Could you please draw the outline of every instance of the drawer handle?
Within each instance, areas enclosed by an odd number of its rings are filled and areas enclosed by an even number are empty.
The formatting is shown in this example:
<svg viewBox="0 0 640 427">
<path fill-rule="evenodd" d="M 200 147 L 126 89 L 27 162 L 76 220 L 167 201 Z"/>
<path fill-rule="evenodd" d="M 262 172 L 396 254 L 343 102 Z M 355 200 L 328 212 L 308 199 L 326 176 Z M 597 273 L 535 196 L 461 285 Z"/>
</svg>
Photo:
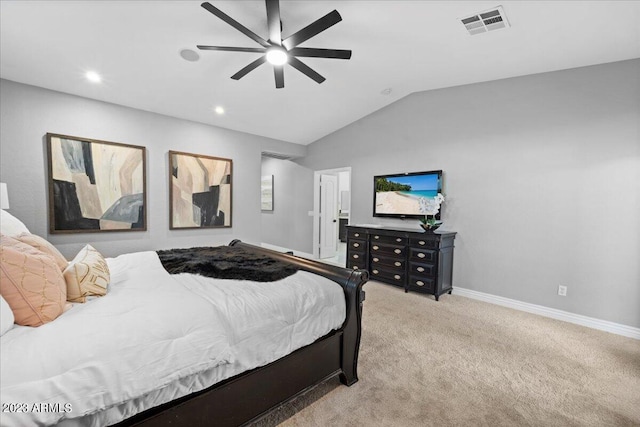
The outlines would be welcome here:
<svg viewBox="0 0 640 427">
<path fill-rule="evenodd" d="M 376 239 L 379 239 L 379 237 L 380 236 L 376 235 L 375 234 L 374 239 L 378 240 Z"/>
<path fill-rule="evenodd" d="M 394 265 L 399 267 L 400 265 L 401 267 L 401 263 L 399 262 L 395 262 Z"/>
<path fill-rule="evenodd" d="M 358 233 L 354 233 L 354 237 L 358 237 L 361 235 Z"/>
<path fill-rule="evenodd" d="M 420 286 L 424 286 L 426 284 L 422 281 L 418 281 L 420 280 L 416 281 L 416 285 Z"/>
<path fill-rule="evenodd" d="M 353 254 L 353 256 L 351 256 L 355 259 L 358 259 L 359 257 L 359 255 L 357 254 Z"/>
<path fill-rule="evenodd" d="M 396 240 L 397 242 L 401 242 L 403 240 L 401 238 L 397 238 Z"/>
<path fill-rule="evenodd" d="M 393 251 L 397 254 L 399 254 L 403 251 L 400 249 L 396 249 Z"/>
<path fill-rule="evenodd" d="M 356 248 L 360 246 L 360 244 L 358 243 L 353 243 L 353 247 L 357 247 Z"/>
<path fill-rule="evenodd" d="M 424 258 L 426 255 L 423 253 L 419 253 L 416 255 L 420 258 Z"/>
<path fill-rule="evenodd" d="M 394 279 L 399 280 L 401 279 L 401 276 L 399 275 L 394 275 Z"/>
<path fill-rule="evenodd" d="M 379 248 L 379 247 L 375 245 L 371 248 L 374 250 L 378 250 Z"/>
<path fill-rule="evenodd" d="M 375 257 L 371 260 L 373 260 L 373 262 L 378 262 L 379 260 L 379 258 Z"/>
<path fill-rule="evenodd" d="M 419 241 L 418 243 L 421 245 L 425 245 L 427 243 L 424 241 Z"/>
<path fill-rule="evenodd" d="M 419 272 L 423 272 L 426 270 L 422 267 L 418 267 L 415 269 Z"/>
<path fill-rule="evenodd" d="M 377 274 L 380 272 L 376 269 L 375 269 L 373 270 L 372 271 L 373 274 Z"/>
</svg>

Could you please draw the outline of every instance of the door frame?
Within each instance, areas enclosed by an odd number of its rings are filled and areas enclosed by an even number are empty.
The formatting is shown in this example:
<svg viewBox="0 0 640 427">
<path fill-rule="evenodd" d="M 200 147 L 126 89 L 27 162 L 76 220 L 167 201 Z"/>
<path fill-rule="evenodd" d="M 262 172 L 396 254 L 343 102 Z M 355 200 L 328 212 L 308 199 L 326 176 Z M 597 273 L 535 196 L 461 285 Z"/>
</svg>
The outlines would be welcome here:
<svg viewBox="0 0 640 427">
<path fill-rule="evenodd" d="M 311 212 L 313 217 L 313 256 L 315 259 L 319 259 L 320 238 L 320 233 L 319 229 L 320 225 L 319 215 L 320 205 L 320 175 L 325 174 L 329 175 L 334 174 L 336 175 L 340 172 L 349 172 L 349 203 L 350 209 L 349 216 L 351 217 L 352 206 L 351 203 L 351 188 L 352 178 L 351 180 L 352 171 L 352 167 L 342 167 L 340 168 L 327 169 L 314 171 L 313 194 L 313 211 Z"/>
</svg>

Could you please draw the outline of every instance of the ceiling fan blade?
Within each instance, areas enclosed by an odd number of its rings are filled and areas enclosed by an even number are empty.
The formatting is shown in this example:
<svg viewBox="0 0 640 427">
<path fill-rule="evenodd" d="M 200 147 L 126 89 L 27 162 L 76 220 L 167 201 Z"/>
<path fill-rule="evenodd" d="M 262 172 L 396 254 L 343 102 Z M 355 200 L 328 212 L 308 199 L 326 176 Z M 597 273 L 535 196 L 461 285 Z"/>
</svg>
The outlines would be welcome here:
<svg viewBox="0 0 640 427">
<path fill-rule="evenodd" d="M 246 52 L 257 53 L 265 53 L 267 49 L 263 48 L 254 48 L 234 47 L 212 46 L 201 45 L 197 45 L 197 48 L 201 50 L 205 50 L 228 51 Z"/>
<path fill-rule="evenodd" d="M 284 88 L 284 67 L 282 66 L 274 66 L 274 71 L 276 88 Z"/>
<path fill-rule="evenodd" d="M 288 62 L 292 66 L 318 83 L 321 83 L 326 80 L 325 78 L 302 62 L 294 57 L 290 57 Z"/>
<path fill-rule="evenodd" d="M 223 12 L 219 9 L 207 2 L 201 4 L 202 7 L 222 20 L 247 36 L 261 45 L 265 47 L 269 47 L 270 45 L 268 42 Z"/>
<path fill-rule="evenodd" d="M 278 45 L 281 45 L 282 41 L 281 36 L 281 21 L 279 5 L 279 0 L 266 0 L 266 5 L 267 19 L 269 35 L 269 41 Z"/>
<path fill-rule="evenodd" d="M 331 58 L 338 59 L 351 59 L 352 50 L 330 49 L 308 48 L 295 47 L 288 52 L 294 56 L 309 57 Z"/>
<path fill-rule="evenodd" d="M 315 21 L 306 27 L 293 34 L 283 41 L 282 44 L 285 48 L 289 50 L 336 24 L 342 20 L 340 15 L 337 10 L 333 10 L 333 11 Z"/>
<path fill-rule="evenodd" d="M 266 56 L 264 55 L 259 58 L 243 68 L 232 76 L 231 75 L 231 79 L 238 80 L 243 77 L 251 71 L 253 70 L 266 61 Z"/>
</svg>

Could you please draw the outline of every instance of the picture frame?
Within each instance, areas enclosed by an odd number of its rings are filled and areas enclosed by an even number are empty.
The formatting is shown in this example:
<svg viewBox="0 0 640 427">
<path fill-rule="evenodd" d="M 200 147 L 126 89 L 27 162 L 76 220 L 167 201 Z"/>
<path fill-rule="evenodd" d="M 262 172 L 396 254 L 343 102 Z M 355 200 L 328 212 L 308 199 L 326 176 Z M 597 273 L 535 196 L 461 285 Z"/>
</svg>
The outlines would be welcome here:
<svg viewBox="0 0 640 427">
<path fill-rule="evenodd" d="M 232 228 L 232 177 L 233 163 L 232 159 L 175 151 L 169 151 L 169 179 L 170 229 Z"/>
<path fill-rule="evenodd" d="M 49 232 L 53 234 L 107 232 L 146 231 L 147 227 L 146 156 L 146 147 L 140 146 L 52 133 L 46 133 L 48 171 Z"/>
<path fill-rule="evenodd" d="M 274 194 L 273 190 L 274 184 L 274 175 L 261 176 L 261 211 L 274 211 Z"/>
</svg>

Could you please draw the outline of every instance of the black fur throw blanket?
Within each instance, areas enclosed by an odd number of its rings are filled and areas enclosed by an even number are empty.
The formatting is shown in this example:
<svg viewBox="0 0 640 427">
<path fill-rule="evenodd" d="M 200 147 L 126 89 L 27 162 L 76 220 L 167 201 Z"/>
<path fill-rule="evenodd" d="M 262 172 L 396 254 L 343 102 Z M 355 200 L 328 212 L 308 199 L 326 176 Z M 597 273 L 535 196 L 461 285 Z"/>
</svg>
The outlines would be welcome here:
<svg viewBox="0 0 640 427">
<path fill-rule="evenodd" d="M 184 249 L 161 250 L 157 252 L 163 266 L 170 274 L 189 273 L 216 278 L 227 279 L 248 280 L 260 282 L 267 282 L 280 280 L 293 274 L 297 271 L 297 267 L 287 263 L 279 261 L 264 255 L 248 251 L 238 247 L 228 246 L 220 246 L 218 247 L 199 247 Z"/>
</svg>

